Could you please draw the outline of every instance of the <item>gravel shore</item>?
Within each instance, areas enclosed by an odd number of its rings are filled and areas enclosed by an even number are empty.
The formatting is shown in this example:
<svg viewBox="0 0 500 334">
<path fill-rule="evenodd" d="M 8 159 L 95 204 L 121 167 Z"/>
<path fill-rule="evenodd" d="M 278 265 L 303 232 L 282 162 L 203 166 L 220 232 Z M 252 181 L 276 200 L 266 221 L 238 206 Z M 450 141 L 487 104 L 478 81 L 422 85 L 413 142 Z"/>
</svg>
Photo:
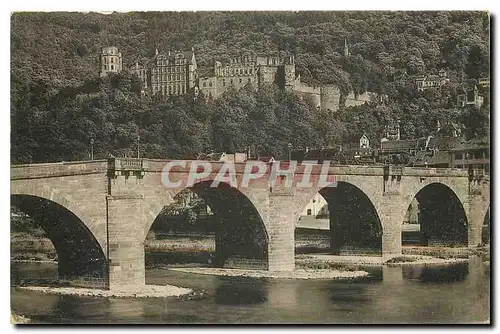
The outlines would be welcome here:
<svg viewBox="0 0 500 334">
<path fill-rule="evenodd" d="M 154 285 L 146 285 L 139 288 L 135 287 L 125 287 L 119 290 L 108 290 L 71 287 L 50 287 L 30 286 L 18 287 L 21 289 L 53 294 L 86 296 L 99 297 L 133 297 L 138 298 L 161 297 L 177 297 L 191 293 L 192 289 L 173 286 L 171 285 L 162 286 Z"/>
<path fill-rule="evenodd" d="M 362 266 L 375 266 L 386 265 L 390 266 L 405 265 L 438 264 L 449 264 L 463 262 L 467 262 L 468 258 L 441 258 L 423 255 L 405 255 L 395 258 L 400 258 L 397 262 L 392 263 L 385 258 L 378 256 L 347 256 L 323 254 L 310 254 L 301 256 L 296 259 L 296 263 L 308 263 L 312 261 L 318 261 L 339 264 Z"/>
<path fill-rule="evenodd" d="M 171 270 L 189 273 L 209 275 L 228 276 L 236 276 L 258 278 L 296 279 L 347 279 L 367 276 L 369 273 L 365 271 L 350 271 L 328 270 L 306 269 L 296 269 L 295 271 L 283 272 L 272 272 L 261 270 L 226 269 L 222 268 L 215 268 L 198 267 L 194 268 L 168 268 Z"/>
</svg>

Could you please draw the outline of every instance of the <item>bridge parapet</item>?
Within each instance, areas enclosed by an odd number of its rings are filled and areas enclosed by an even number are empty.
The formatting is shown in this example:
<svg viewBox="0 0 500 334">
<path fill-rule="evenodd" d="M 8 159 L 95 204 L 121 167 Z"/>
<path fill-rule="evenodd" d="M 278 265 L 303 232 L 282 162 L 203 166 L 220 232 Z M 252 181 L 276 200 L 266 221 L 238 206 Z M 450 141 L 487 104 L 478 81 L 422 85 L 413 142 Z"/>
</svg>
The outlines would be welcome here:
<svg viewBox="0 0 500 334">
<path fill-rule="evenodd" d="M 430 168 L 408 167 L 403 167 L 402 176 L 409 176 L 432 177 L 468 177 L 468 173 L 466 169 L 450 168 Z"/>
<path fill-rule="evenodd" d="M 11 165 L 10 171 L 11 173 L 11 180 L 46 178 L 66 176 L 80 175 L 100 173 L 105 173 L 107 169 L 107 165 L 106 160 L 95 160 L 93 161 L 63 162 L 53 163 L 32 164 L 16 165 Z"/>
<path fill-rule="evenodd" d="M 383 176 L 383 166 L 369 166 L 350 165 L 346 166 L 329 166 L 329 175 L 355 175 L 378 176 Z M 184 164 L 183 166 L 176 164 L 169 171 L 173 173 L 185 173 L 189 172 L 191 163 L 195 162 L 200 163 L 209 163 L 211 166 L 211 171 L 216 174 L 226 162 L 220 161 L 185 160 L 175 160 Z M 168 162 L 172 162 L 174 160 L 158 159 L 143 159 L 143 170 L 147 172 L 161 172 Z M 234 162 L 234 165 L 236 174 L 241 174 L 244 172 L 246 164 L 252 162 L 251 160 L 246 162 Z M 268 171 L 270 171 L 271 165 L 280 163 L 280 169 L 288 169 L 288 161 L 277 161 L 270 163 L 265 163 L 268 167 Z M 294 174 L 303 174 L 307 167 L 303 164 L 298 164 Z M 322 166 L 317 164 L 312 167 L 311 172 L 313 174 L 321 174 Z"/>
</svg>

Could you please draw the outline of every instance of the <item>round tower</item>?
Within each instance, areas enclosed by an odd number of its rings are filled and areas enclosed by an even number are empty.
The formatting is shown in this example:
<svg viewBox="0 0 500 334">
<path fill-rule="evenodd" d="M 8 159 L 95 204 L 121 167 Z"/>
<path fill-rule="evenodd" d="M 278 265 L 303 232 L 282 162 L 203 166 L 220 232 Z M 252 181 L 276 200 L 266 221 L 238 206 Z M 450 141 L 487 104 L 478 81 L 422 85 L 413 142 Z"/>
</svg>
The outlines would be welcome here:
<svg viewBox="0 0 500 334">
<path fill-rule="evenodd" d="M 120 73 L 122 69 L 122 55 L 119 51 L 117 47 L 112 46 L 110 47 L 104 47 L 101 52 L 100 59 L 100 76 L 104 76 L 111 72 L 112 73 Z"/>
</svg>

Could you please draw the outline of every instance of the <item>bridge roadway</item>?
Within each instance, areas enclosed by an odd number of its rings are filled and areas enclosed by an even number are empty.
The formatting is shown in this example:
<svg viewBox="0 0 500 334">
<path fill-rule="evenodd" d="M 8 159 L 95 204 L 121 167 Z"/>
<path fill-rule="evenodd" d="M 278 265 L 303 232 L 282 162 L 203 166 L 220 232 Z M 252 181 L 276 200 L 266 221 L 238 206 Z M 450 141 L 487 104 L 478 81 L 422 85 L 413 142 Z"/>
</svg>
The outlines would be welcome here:
<svg viewBox="0 0 500 334">
<path fill-rule="evenodd" d="M 11 166 L 11 198 L 28 213 L 43 200 L 62 208 L 85 228 L 64 229 L 74 236 L 64 235 L 60 227 L 54 228 L 47 226 L 48 233 L 58 251 L 60 275 L 82 274 L 85 269 L 80 268 L 74 263 L 85 261 L 85 245 L 96 248 L 96 254 L 102 255 L 101 273 L 110 289 L 118 289 L 129 286 L 139 286 L 145 284 L 144 243 L 147 233 L 161 210 L 166 206 L 174 202 L 174 197 L 183 190 L 189 175 L 190 161 L 186 161 L 186 167 L 174 167 L 170 175 L 171 182 L 182 181 L 183 185 L 169 190 L 161 181 L 162 170 L 169 160 L 111 158 L 106 160 L 67 162 Z M 334 176 L 337 182 L 351 186 L 365 196 L 374 208 L 382 231 L 381 246 L 383 258 L 401 254 L 401 235 L 403 219 L 412 199 L 423 190 L 436 185 L 453 194 L 465 214 L 467 226 L 467 245 L 475 248 L 481 241 L 482 226 L 489 204 L 490 184 L 482 176 L 458 169 L 420 168 L 387 166 L 330 166 L 328 175 Z M 197 188 L 221 217 L 231 218 L 226 213 L 228 206 L 244 203 L 241 207 L 257 217 L 262 224 L 247 230 L 248 238 L 264 238 L 262 242 L 249 241 L 249 248 L 264 244 L 263 256 L 257 258 L 264 261 L 264 268 L 273 271 L 286 271 L 294 269 L 294 228 L 304 207 L 320 189 L 316 184 L 312 188 L 288 187 L 281 181 L 273 187 L 268 186 L 266 178 L 253 181 L 248 187 L 234 189 L 225 197 L 216 195 L 219 189 L 208 190 L 204 187 Z M 212 169 L 211 174 L 199 182 L 213 179 L 223 164 L 219 162 L 210 162 Z M 236 177 L 240 185 L 245 163 L 235 163 Z M 227 267 L 234 262 L 229 254 L 224 260 Z M 320 166 L 313 169 L 313 178 L 319 176 Z M 302 174 L 305 167 L 299 165 L 295 174 Z M 82 266 L 89 266 L 93 260 L 88 258 Z M 61 270 L 65 260 L 69 269 Z M 226 247 L 218 240 L 218 247 Z M 253 232 L 262 228 L 262 234 Z M 246 243 L 241 238 L 236 243 Z"/>
</svg>

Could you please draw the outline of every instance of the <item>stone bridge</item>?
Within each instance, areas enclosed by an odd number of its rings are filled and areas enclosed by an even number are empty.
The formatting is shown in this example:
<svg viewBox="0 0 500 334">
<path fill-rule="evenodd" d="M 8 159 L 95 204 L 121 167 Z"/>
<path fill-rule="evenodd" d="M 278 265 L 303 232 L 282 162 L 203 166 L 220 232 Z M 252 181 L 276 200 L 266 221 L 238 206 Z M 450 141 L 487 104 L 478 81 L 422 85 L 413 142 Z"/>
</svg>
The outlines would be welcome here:
<svg viewBox="0 0 500 334">
<path fill-rule="evenodd" d="M 235 188 L 223 183 L 217 188 L 206 187 L 219 171 L 224 163 L 210 162 L 212 171 L 210 175 L 199 181 L 191 188 L 201 196 L 224 223 L 220 225 L 221 232 L 216 235 L 216 246 L 226 253 L 220 264 L 229 266 L 233 258 L 247 258 L 262 262 L 268 271 L 291 271 L 295 268 L 294 228 L 305 205 L 319 192 L 328 200 L 331 214 L 332 245 L 343 240 L 335 230 L 337 221 L 335 212 L 351 205 L 350 211 L 343 211 L 345 215 L 356 215 L 365 209 L 366 215 L 355 216 L 361 220 L 370 218 L 380 228 L 382 257 L 398 256 L 402 252 L 401 239 L 403 219 L 412 199 L 416 197 L 423 205 L 422 214 L 428 213 L 427 219 L 437 222 L 448 221 L 457 228 L 465 228 L 465 243 L 471 248 L 481 243 L 482 227 L 489 204 L 490 182 L 480 175 L 459 169 L 416 168 L 389 166 L 330 166 L 328 173 L 337 180 L 337 188 L 303 188 L 295 186 L 296 177 L 304 173 L 305 166 L 300 164 L 295 173 L 295 181 L 292 187 L 285 187 L 285 180 L 281 179 L 271 188 L 265 179 L 252 180 L 248 187 Z M 111 158 L 107 160 L 40 164 L 11 166 L 11 202 L 32 217 L 41 217 L 42 225 L 55 246 L 59 260 L 59 272 L 61 276 L 97 275 L 104 278 L 109 289 L 117 289 L 131 285 L 139 286 L 145 284 L 145 261 L 144 244 L 148 231 L 163 208 L 174 202 L 176 195 L 184 189 L 189 173 L 190 161 L 186 161 L 186 167 L 174 167 L 170 174 L 171 182 L 180 181 L 177 188 L 167 188 L 162 182 L 162 171 L 168 160 Z M 236 180 L 241 184 L 245 163 L 235 163 Z M 237 245 L 246 250 L 242 252 L 232 251 Z M 313 176 L 319 174 L 318 169 L 313 169 Z"/>
</svg>

